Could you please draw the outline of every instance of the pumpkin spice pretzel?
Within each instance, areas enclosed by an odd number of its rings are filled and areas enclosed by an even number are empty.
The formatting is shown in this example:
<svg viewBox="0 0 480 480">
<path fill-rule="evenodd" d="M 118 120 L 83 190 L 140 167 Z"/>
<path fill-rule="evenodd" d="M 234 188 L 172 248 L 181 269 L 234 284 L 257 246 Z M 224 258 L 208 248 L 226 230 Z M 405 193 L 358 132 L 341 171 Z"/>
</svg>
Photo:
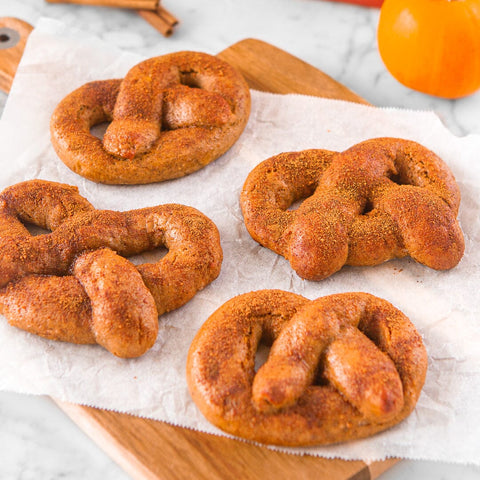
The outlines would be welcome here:
<svg viewBox="0 0 480 480">
<path fill-rule="evenodd" d="M 458 264 L 464 253 L 464 238 L 456 217 L 460 202 L 460 191 L 450 170 L 438 156 L 418 143 L 396 138 L 377 138 L 360 143 L 343 152 L 320 150 L 309 150 L 279 154 L 259 164 L 247 177 L 241 195 L 241 205 L 247 230 L 254 240 L 288 259 L 293 269 L 304 279 L 321 280 L 341 269 L 343 265 L 369 266 L 409 255 L 418 262 L 437 270 L 451 269 Z M 291 205 L 299 199 L 304 199 L 298 210 L 288 210 Z"/>
<path fill-rule="evenodd" d="M 217 227 L 207 217 L 194 208 L 176 204 L 169 204 L 123 212 L 96 209 L 71 186 L 42 180 L 32 180 L 8 187 L 0 195 L 0 310 L 6 317 L 10 324 L 46 338 L 76 343 L 98 343 L 119 357 L 138 357 L 151 348 L 157 337 L 159 315 L 180 307 L 218 276 L 223 258 Z M 158 262 L 133 265 L 126 257 L 163 246 L 169 250 Z M 32 236 L 23 223 L 31 223 L 51 231 L 47 234 Z"/>
<path fill-rule="evenodd" d="M 240 295 L 228 301 L 210 316 L 196 335 L 189 350 L 187 364 L 187 380 L 191 395 L 200 410 L 210 422 L 228 433 L 261 443 L 293 446 L 328 444 L 366 437 L 391 427 L 406 418 L 414 408 L 425 380 L 427 365 L 426 351 L 420 336 L 406 316 L 386 301 L 365 293 L 347 293 L 327 296 L 311 301 L 299 295 L 279 290 L 261 290 Z M 255 365 L 256 352 L 260 342 L 271 346 L 268 359 L 257 371 Z"/>
<path fill-rule="evenodd" d="M 52 116 L 50 126 L 52 144 L 61 160 L 73 171 L 93 181 L 110 184 L 146 184 L 180 177 L 200 169 L 227 151 L 236 141 L 246 125 L 250 111 L 250 92 L 245 80 L 232 66 L 217 58 L 200 52 L 178 52 L 147 60 L 133 67 L 123 79 L 90 82 L 71 93 L 60 102 Z M 90 131 L 93 126 L 104 122 L 111 122 L 102 140 L 94 136 Z"/>
</svg>

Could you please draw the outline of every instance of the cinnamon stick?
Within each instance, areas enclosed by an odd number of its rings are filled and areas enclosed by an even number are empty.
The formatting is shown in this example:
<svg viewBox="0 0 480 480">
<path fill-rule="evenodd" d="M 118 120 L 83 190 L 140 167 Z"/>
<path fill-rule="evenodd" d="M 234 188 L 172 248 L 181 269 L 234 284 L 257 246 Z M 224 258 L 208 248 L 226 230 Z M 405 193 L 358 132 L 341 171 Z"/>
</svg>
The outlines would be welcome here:
<svg viewBox="0 0 480 480">
<path fill-rule="evenodd" d="M 155 11 L 159 6 L 159 0 L 45 0 L 49 3 L 63 3 L 83 5 L 101 6 L 108 7 L 115 7 L 122 8 L 148 10 Z"/>
<path fill-rule="evenodd" d="M 138 10 L 139 15 L 150 24 L 163 35 L 166 37 L 170 36 L 173 32 L 173 27 L 177 25 L 179 22 L 177 18 L 163 7 L 159 6 L 155 11 L 145 10 Z"/>
<path fill-rule="evenodd" d="M 155 12 L 167 22 L 165 23 L 169 23 L 172 27 L 176 26 L 179 22 L 179 21 L 174 15 L 159 4 Z"/>
</svg>

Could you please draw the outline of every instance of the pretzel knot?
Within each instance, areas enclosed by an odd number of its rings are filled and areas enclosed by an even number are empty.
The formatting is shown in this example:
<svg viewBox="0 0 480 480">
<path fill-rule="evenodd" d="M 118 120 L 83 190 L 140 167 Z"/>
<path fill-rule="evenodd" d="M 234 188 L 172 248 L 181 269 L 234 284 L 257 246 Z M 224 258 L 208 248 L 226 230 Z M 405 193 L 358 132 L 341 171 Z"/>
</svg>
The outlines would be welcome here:
<svg viewBox="0 0 480 480">
<path fill-rule="evenodd" d="M 460 260 L 464 251 L 464 238 L 456 218 L 460 201 L 460 192 L 453 176 L 442 160 L 430 150 L 415 142 L 392 138 L 377 138 L 360 143 L 341 153 L 324 150 L 310 150 L 280 154 L 262 162 L 247 177 L 241 196 L 241 203 L 246 227 L 253 239 L 288 259 L 293 269 L 304 279 L 320 280 L 341 269 L 343 265 L 376 265 L 388 260 L 409 255 L 417 261 L 431 268 L 441 270 L 453 268 Z M 306 198 L 297 210 L 288 210 L 293 202 Z"/>
<path fill-rule="evenodd" d="M 208 420 L 226 432 L 258 442 L 291 446 L 335 443 L 368 436 L 390 427 L 404 419 L 414 408 L 425 380 L 427 357 L 421 338 L 408 318 L 386 301 L 365 293 L 349 293 L 326 296 L 313 301 L 292 293 L 275 290 L 265 290 L 244 294 L 229 300 L 212 315 L 200 329 L 190 348 L 187 363 L 187 381 L 193 399 Z M 260 340 L 272 346 L 265 363 L 255 372 L 255 356 Z"/>
<path fill-rule="evenodd" d="M 87 83 L 64 98 L 57 107 L 52 117 L 50 126 L 52 143 L 60 159 L 73 171 L 93 181 L 112 184 L 134 184 L 158 182 L 183 176 L 200 169 L 227 151 L 239 137 L 247 122 L 250 111 L 250 93 L 244 78 L 227 63 L 207 54 L 195 52 L 178 52 L 147 60 L 133 67 L 123 80 L 110 80 Z M 89 132 L 91 127 L 103 122 L 111 122 L 102 141 Z"/>
<path fill-rule="evenodd" d="M 181 306 L 218 276 L 223 258 L 217 228 L 208 218 L 194 208 L 172 204 L 121 212 L 95 209 L 87 200 L 79 195 L 76 187 L 39 180 L 33 180 L 17 184 L 4 190 L 0 195 L 0 309 L 12 325 L 50 339 L 83 344 L 98 343 L 119 357 L 134 357 L 142 355 L 155 343 L 158 330 L 158 316 Z M 169 250 L 158 262 L 135 265 L 122 256 L 130 256 L 163 246 Z M 33 237 L 22 222 L 34 224 L 52 232 Z"/>
</svg>

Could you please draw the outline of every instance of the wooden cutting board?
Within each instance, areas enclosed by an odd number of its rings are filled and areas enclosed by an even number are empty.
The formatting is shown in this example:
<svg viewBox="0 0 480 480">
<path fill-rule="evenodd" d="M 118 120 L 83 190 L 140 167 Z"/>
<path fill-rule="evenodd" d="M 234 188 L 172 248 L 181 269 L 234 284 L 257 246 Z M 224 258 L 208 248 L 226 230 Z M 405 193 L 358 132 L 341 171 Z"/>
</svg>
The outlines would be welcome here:
<svg viewBox="0 0 480 480">
<path fill-rule="evenodd" d="M 135 479 L 144 480 L 204 479 L 213 480 L 241 479 L 245 480 L 292 479 L 365 480 L 374 479 L 399 460 L 392 459 L 367 465 L 360 461 L 332 460 L 310 456 L 300 456 L 285 454 L 239 441 L 172 426 L 166 423 L 57 401 L 58 406 Z M 248 39 L 237 43 L 217 55 L 227 61 L 243 73 L 251 88 L 277 93 L 299 93 L 366 103 L 363 99 L 319 70 L 279 49 L 256 39 Z M 8 92 L 27 37 L 31 29 L 29 25 L 14 19 L 0 19 L 0 88 Z M 2 28 L 17 29 L 21 38 L 17 44 L 2 50 Z"/>
</svg>

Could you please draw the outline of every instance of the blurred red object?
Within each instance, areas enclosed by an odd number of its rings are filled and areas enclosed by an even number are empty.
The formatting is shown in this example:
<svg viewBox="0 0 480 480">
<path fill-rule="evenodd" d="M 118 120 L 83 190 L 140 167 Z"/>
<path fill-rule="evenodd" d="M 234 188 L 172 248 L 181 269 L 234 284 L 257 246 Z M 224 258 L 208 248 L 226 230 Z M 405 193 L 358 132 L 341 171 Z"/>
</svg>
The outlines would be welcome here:
<svg viewBox="0 0 480 480">
<path fill-rule="evenodd" d="M 379 7 L 383 4 L 383 0 L 329 0 L 332 1 L 346 3 L 348 3 L 365 6 L 372 7 Z"/>
</svg>

